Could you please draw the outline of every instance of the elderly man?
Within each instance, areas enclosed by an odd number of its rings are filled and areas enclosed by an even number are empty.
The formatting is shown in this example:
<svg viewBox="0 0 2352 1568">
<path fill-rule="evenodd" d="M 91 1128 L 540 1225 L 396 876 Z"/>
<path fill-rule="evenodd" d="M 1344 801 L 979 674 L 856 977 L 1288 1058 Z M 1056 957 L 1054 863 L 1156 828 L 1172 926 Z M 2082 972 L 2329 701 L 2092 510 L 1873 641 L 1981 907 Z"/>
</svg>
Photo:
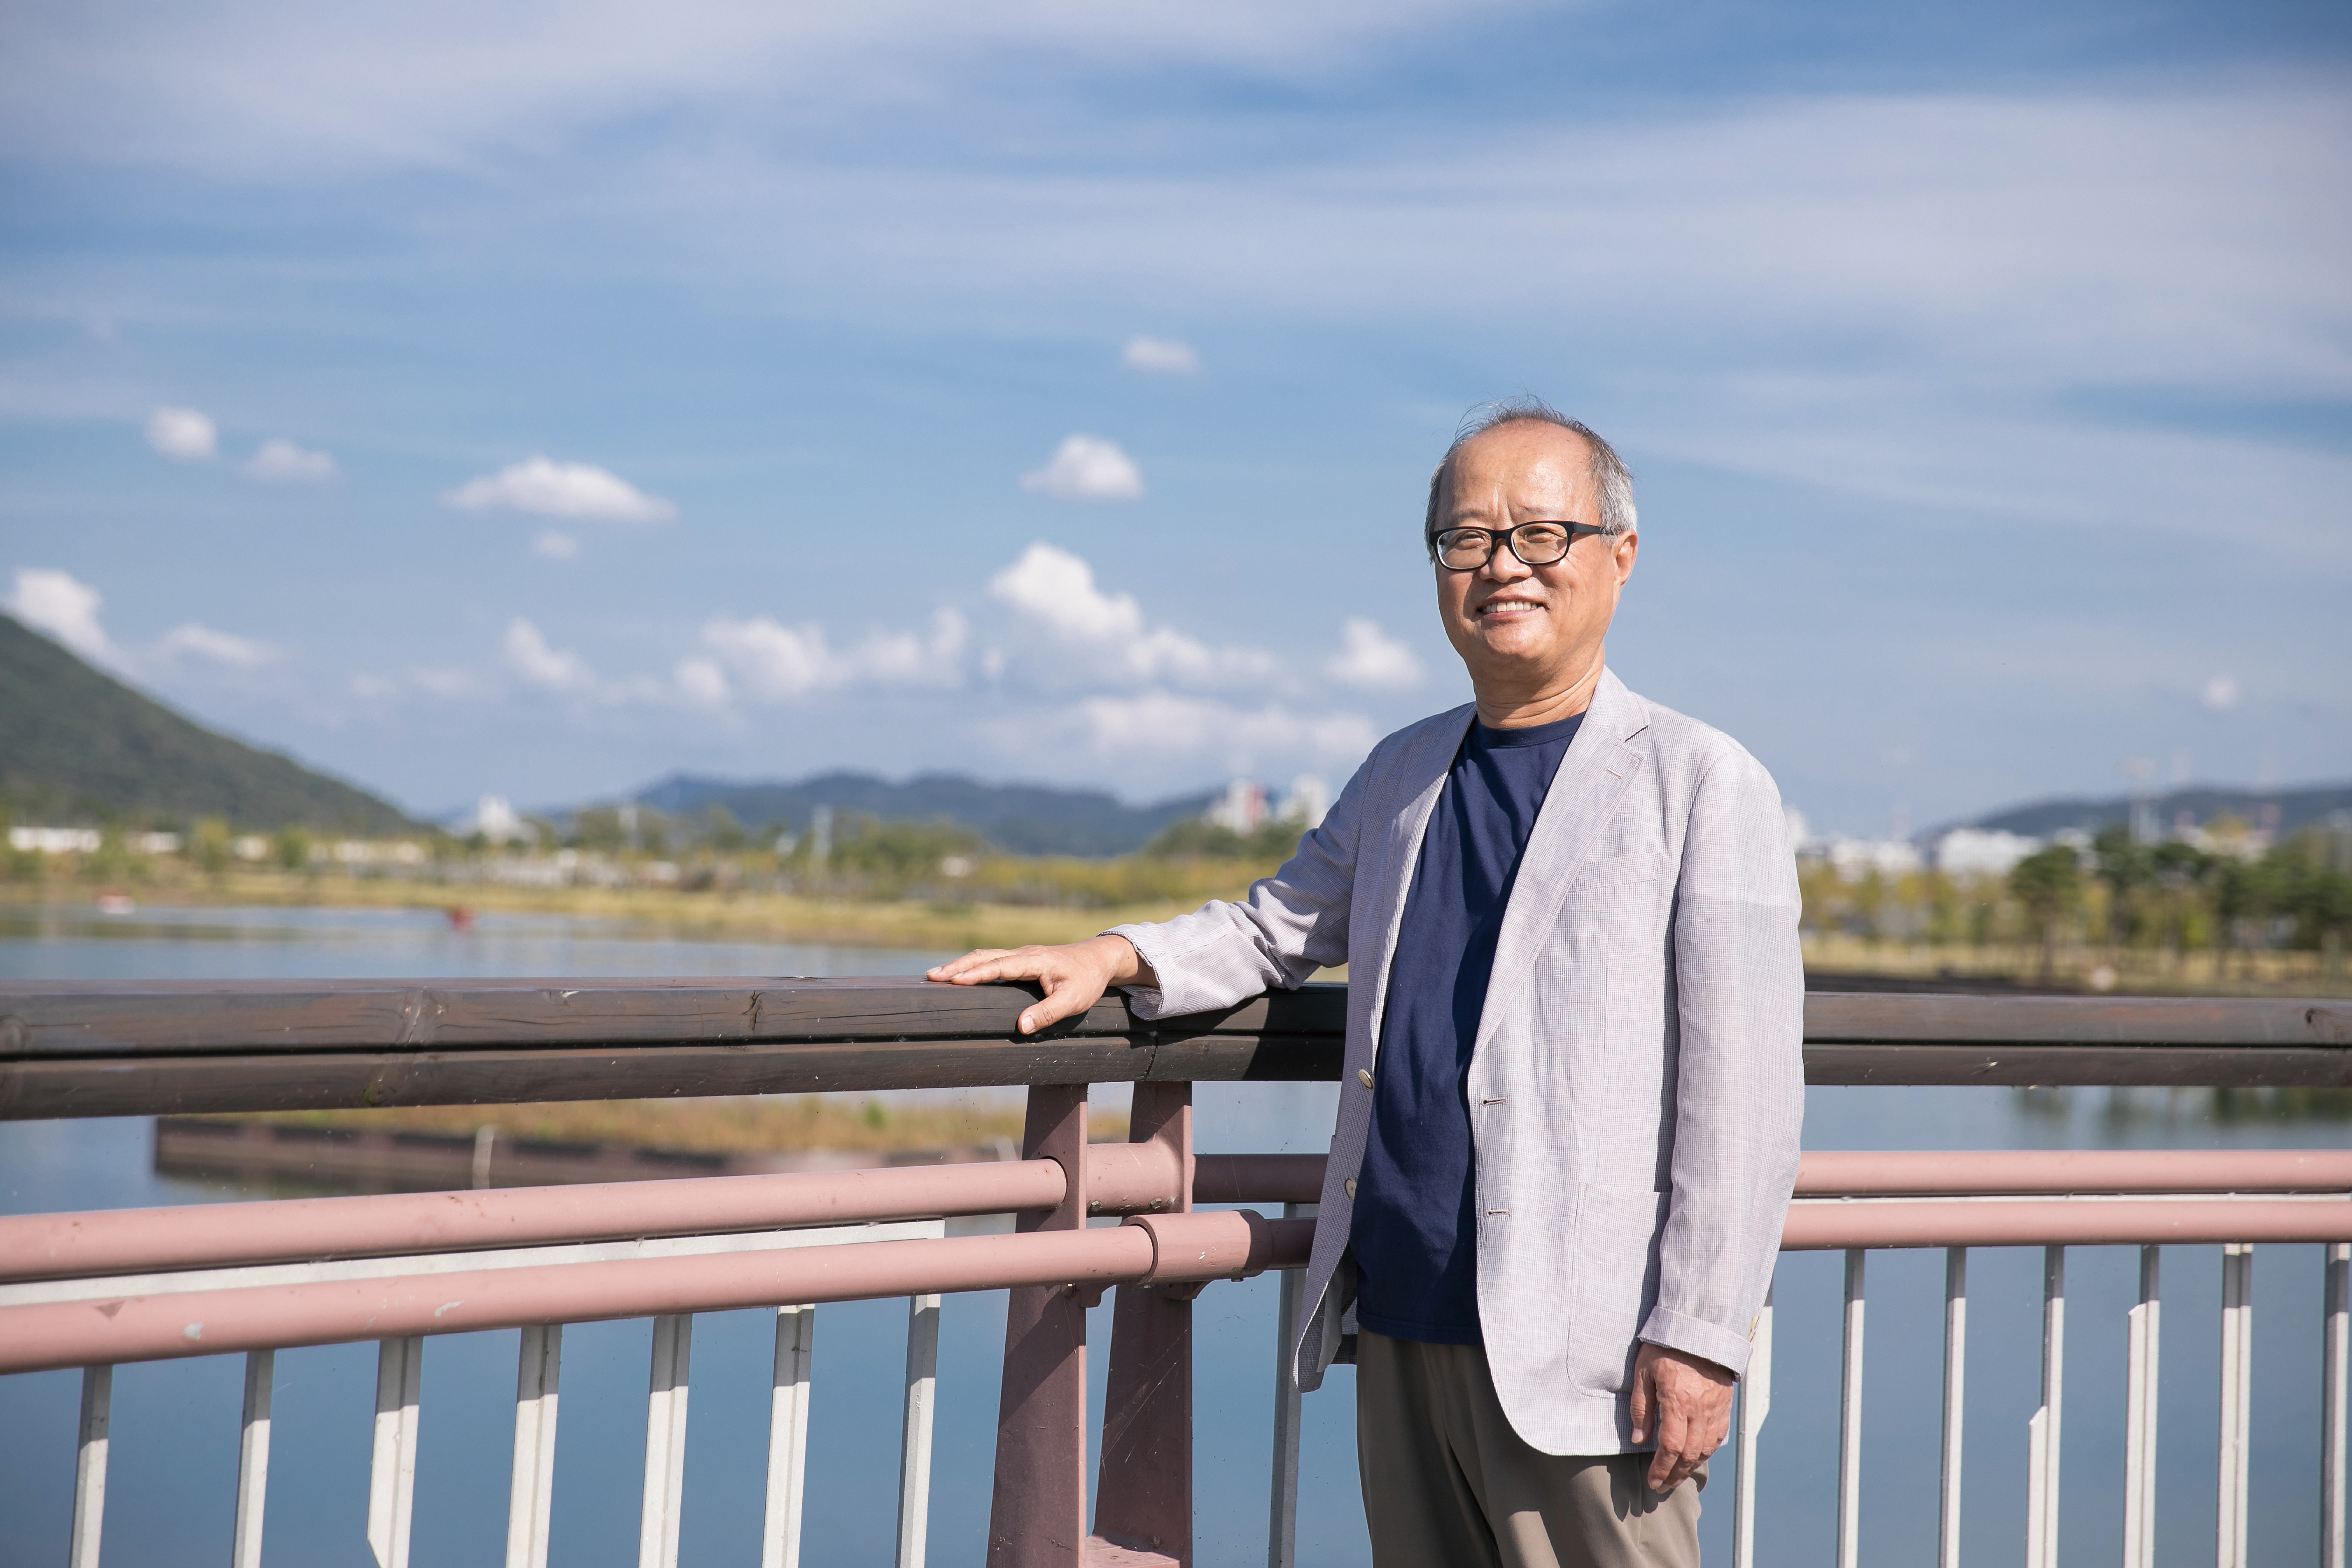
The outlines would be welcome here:
<svg viewBox="0 0 2352 1568">
<path fill-rule="evenodd" d="M 1424 529 L 1443 627 L 1468 670 L 1475 700 L 1381 741 L 1291 860 L 1239 901 L 1062 947 L 976 952 L 930 973 L 939 981 L 1038 981 L 1045 994 L 1020 1019 L 1025 1032 L 1083 1010 L 1117 984 L 1146 1018 L 1206 1010 L 1346 963 L 1350 978 L 1345 1067 L 1293 1369 L 1304 1389 L 1354 1348 L 1360 1479 L 1377 1565 L 1635 1564 L 1694 1568 L 1704 1461 L 1723 1439 L 1796 1173 L 1802 1105 L 1798 890 L 1775 785 L 1762 766 L 1722 732 L 1635 696 L 1604 666 L 1603 639 L 1638 550 L 1630 475 L 1613 449 L 1584 426 L 1532 399 L 1494 406 L 1466 424 L 1433 475 Z"/>
</svg>

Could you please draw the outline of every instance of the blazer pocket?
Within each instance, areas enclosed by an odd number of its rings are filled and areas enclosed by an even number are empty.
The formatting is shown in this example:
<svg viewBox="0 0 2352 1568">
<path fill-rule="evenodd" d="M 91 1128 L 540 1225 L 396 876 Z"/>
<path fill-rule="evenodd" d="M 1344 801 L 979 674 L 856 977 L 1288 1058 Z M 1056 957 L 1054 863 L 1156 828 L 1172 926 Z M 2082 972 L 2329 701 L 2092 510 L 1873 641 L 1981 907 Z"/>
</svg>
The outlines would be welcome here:
<svg viewBox="0 0 2352 1568">
<path fill-rule="evenodd" d="M 1580 1194 L 1579 1223 L 1570 1242 L 1573 1259 L 1566 1365 L 1571 1385 L 1589 1392 L 1619 1394 L 1630 1386 L 1639 1330 L 1657 1294 L 1657 1252 L 1671 1195 L 1667 1191 L 1600 1184 L 1584 1184 Z"/>
</svg>

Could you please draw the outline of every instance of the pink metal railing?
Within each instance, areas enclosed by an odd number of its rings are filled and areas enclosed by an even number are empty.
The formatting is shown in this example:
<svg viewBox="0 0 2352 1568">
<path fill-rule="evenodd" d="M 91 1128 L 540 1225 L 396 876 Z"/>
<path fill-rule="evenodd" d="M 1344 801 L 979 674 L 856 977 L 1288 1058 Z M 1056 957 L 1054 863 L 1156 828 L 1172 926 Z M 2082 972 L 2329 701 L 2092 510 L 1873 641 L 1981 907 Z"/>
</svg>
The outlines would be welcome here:
<svg viewBox="0 0 2352 1568">
<path fill-rule="evenodd" d="M 1034 1089 L 1025 1157 L 1003 1163 L 235 1205 L 0 1218 L 0 1372 L 85 1366 L 72 1563 L 96 1564 L 113 1364 L 243 1350 L 247 1354 L 233 1563 L 258 1563 L 276 1349 L 373 1339 L 382 1342 L 367 1533 L 381 1568 L 405 1564 L 415 1466 L 418 1377 L 426 1335 L 521 1327 L 508 1563 L 545 1563 L 563 1323 L 644 1315 L 656 1320 L 639 1563 L 675 1563 L 694 1312 L 778 1304 L 763 1566 L 796 1563 L 814 1301 L 908 1297 L 898 1561 L 923 1559 L 940 1295 L 1001 1288 L 1011 1291 L 991 1563 L 1190 1563 L 1190 1300 L 1204 1282 L 1283 1268 L 1278 1343 L 1294 1331 L 1320 1157 L 1194 1155 L 1188 1085 L 1140 1085 L 1129 1144 L 1086 1144 L 1083 1088 Z M 1948 1248 L 1940 1564 L 1957 1565 L 1969 1247 L 2044 1247 L 2044 1398 L 2030 1426 L 2028 1565 L 2054 1568 L 2063 1374 L 2065 1250 L 2074 1245 L 2139 1245 L 2143 1269 L 2126 1376 L 2126 1568 L 2150 1565 L 2161 1245 L 2224 1246 L 2222 1451 L 2217 1564 L 2244 1563 L 2252 1243 L 2326 1244 L 2322 1562 L 2343 1567 L 2347 1272 L 2352 1270 L 2352 1151 L 2220 1152 L 1827 1153 L 1806 1156 L 1782 1246 L 1847 1255 L 1837 1557 L 1858 1564 L 1865 1252 L 1896 1246 Z M 1767 1302 L 1735 1426 L 1735 1563 L 1754 1562 L 1755 1463 L 1771 1392 L 1772 1309 Z M 1118 1296 L 1092 1542 L 1085 1550 L 1085 1309 L 1111 1285 Z M 1297 1394 L 1277 1369 L 1270 1563 L 1288 1563 L 1296 1519 Z M 1016 1235 L 946 1237 L 944 1215 L 1015 1215 Z M 1284 1203 L 1284 1218 L 1192 1210 L 1194 1202 Z"/>
</svg>

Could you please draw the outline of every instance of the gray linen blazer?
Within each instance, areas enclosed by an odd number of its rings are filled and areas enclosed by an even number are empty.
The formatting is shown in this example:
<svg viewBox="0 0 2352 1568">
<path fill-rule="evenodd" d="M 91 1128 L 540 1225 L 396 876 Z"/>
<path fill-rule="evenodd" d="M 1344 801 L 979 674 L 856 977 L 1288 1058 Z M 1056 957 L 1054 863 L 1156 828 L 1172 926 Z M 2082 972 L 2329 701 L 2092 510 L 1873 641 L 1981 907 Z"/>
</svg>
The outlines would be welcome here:
<svg viewBox="0 0 2352 1568">
<path fill-rule="evenodd" d="M 1516 1432 L 1541 1452 L 1593 1456 L 1633 1449 L 1628 1398 L 1638 1342 L 1654 1341 L 1744 1373 L 1797 1170 L 1801 1117 L 1802 983 L 1794 867 L 1775 784 L 1756 759 L 1721 732 L 1636 696 L 1607 670 L 1532 828 L 1501 931 L 1467 1086 L 1475 1147 L 1478 1301 L 1494 1384 Z M 1160 985 L 1129 991 L 1136 1012 L 1150 1019 L 1225 1006 L 1272 986 L 1296 987 L 1324 965 L 1350 966 L 1345 1067 L 1292 1372 L 1310 1390 L 1335 1356 L 1353 1295 L 1352 1194 L 1364 1153 L 1391 956 L 1425 826 L 1475 710 L 1467 705 L 1412 725 L 1381 742 L 1291 860 L 1237 903 L 1219 901 L 1168 922 L 1118 927 L 1151 965 Z"/>
</svg>

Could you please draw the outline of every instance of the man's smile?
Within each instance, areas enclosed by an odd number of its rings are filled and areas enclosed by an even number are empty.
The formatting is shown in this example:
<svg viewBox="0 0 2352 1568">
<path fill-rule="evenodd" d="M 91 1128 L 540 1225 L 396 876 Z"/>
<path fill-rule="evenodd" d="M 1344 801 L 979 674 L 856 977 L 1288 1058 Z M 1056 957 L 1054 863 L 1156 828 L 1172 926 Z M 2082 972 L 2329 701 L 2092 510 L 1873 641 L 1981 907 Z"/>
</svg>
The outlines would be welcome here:
<svg viewBox="0 0 2352 1568">
<path fill-rule="evenodd" d="M 1513 595 L 1498 595 L 1479 605 L 1475 613 L 1479 618 L 1515 617 L 1545 610 L 1547 606 L 1540 600 Z"/>
</svg>

